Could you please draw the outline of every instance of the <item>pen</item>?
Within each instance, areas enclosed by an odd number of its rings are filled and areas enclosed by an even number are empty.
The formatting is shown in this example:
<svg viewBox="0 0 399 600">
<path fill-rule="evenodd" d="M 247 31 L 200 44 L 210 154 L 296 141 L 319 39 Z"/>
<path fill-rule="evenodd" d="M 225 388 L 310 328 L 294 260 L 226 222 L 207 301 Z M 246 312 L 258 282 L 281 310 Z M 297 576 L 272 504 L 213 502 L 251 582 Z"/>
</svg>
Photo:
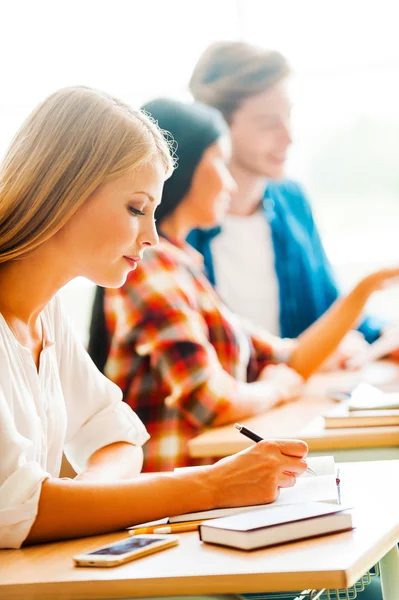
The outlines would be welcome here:
<svg viewBox="0 0 399 600">
<path fill-rule="evenodd" d="M 257 443 L 263 440 L 263 438 L 248 428 L 244 426 L 237 423 L 236 422 L 235 427 L 239 432 L 253 441 Z M 317 474 L 311 467 L 307 467 L 306 472 L 311 474 L 313 475 L 317 475 Z"/>
<path fill-rule="evenodd" d="M 341 504 L 341 498 L 340 481 L 340 470 L 338 467 L 336 474 L 336 481 L 338 496 L 338 503 Z"/>
<path fill-rule="evenodd" d="M 179 533 L 192 531 L 196 531 L 198 527 L 203 521 L 199 520 L 195 521 L 191 521 L 178 523 L 174 523 L 167 525 L 160 525 L 154 526 L 144 527 L 133 529 L 129 531 L 130 535 L 147 534 L 160 534 Z"/>
</svg>

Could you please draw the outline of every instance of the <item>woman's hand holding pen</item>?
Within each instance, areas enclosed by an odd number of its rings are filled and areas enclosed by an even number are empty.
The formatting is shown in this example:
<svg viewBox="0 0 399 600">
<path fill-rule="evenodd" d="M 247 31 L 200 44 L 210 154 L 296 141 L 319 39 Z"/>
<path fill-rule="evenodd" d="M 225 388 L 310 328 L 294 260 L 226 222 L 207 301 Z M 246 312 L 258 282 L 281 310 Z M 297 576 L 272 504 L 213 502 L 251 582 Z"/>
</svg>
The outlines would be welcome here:
<svg viewBox="0 0 399 600">
<path fill-rule="evenodd" d="M 298 440 L 280 440 L 268 441 L 264 440 L 241 452 L 223 459 L 211 466 L 203 469 L 204 482 L 210 489 L 216 507 L 222 507 L 260 504 L 273 502 L 278 496 L 280 487 L 290 487 L 294 485 L 298 476 L 305 472 L 307 466 L 305 458 L 308 450 L 306 442 Z"/>
</svg>

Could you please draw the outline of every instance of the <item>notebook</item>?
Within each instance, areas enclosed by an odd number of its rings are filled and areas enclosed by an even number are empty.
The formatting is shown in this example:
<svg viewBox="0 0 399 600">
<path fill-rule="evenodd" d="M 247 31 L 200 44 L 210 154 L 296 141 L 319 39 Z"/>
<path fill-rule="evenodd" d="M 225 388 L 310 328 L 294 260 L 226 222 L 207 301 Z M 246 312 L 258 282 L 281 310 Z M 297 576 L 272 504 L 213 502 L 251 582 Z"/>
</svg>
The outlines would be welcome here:
<svg viewBox="0 0 399 600">
<path fill-rule="evenodd" d="M 252 511 L 243 514 L 206 521 L 199 526 L 199 532 L 200 538 L 203 542 L 232 547 L 244 550 L 249 550 L 326 534 L 353 529 L 352 514 L 345 508 L 334 504 L 314 502 L 297 505 L 273 506 L 269 508 Z"/>
<path fill-rule="evenodd" d="M 281 489 L 279 496 L 275 502 L 265 505 L 256 505 L 240 507 L 229 507 L 174 516 L 169 517 L 169 522 L 172 523 L 195 520 L 203 520 L 223 517 L 270 507 L 312 502 L 316 501 L 333 503 L 337 504 L 339 501 L 337 484 L 336 483 L 336 468 L 333 456 L 326 456 L 307 459 L 308 466 L 316 472 L 317 476 L 306 473 L 299 477 L 294 487 Z M 202 467 L 189 467 L 180 470 L 197 469 Z"/>
<path fill-rule="evenodd" d="M 399 392 L 394 392 L 386 393 L 375 387 L 366 383 L 361 383 L 352 391 L 346 403 L 349 411 L 366 410 L 388 410 L 399 409 Z"/>
</svg>

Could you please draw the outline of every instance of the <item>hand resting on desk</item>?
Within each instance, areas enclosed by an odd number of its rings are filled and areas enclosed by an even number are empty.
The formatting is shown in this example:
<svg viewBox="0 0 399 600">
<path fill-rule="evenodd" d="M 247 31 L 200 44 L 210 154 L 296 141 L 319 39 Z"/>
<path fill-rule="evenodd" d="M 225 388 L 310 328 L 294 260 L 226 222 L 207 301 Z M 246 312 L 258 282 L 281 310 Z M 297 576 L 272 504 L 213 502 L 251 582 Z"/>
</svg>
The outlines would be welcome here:
<svg viewBox="0 0 399 600">
<path fill-rule="evenodd" d="M 276 365 L 271 364 L 266 366 L 261 372 L 257 380 L 264 383 L 264 395 L 274 399 L 274 404 L 284 404 L 299 398 L 303 390 L 305 382 L 303 378 L 296 371 L 285 364 L 281 363 Z"/>
</svg>

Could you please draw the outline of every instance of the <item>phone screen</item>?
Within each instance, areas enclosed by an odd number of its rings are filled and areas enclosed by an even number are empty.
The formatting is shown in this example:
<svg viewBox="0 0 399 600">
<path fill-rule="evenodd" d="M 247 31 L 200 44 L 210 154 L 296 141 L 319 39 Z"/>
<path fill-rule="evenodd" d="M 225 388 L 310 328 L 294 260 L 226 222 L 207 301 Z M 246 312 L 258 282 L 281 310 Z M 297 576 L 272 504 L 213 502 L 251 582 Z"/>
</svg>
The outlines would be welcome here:
<svg viewBox="0 0 399 600">
<path fill-rule="evenodd" d="M 86 554 L 91 556 L 100 555 L 110 555 L 119 556 L 140 548 L 159 542 L 159 538 L 154 539 L 142 538 L 135 538 L 133 535 L 132 537 L 95 551 Z"/>
</svg>

